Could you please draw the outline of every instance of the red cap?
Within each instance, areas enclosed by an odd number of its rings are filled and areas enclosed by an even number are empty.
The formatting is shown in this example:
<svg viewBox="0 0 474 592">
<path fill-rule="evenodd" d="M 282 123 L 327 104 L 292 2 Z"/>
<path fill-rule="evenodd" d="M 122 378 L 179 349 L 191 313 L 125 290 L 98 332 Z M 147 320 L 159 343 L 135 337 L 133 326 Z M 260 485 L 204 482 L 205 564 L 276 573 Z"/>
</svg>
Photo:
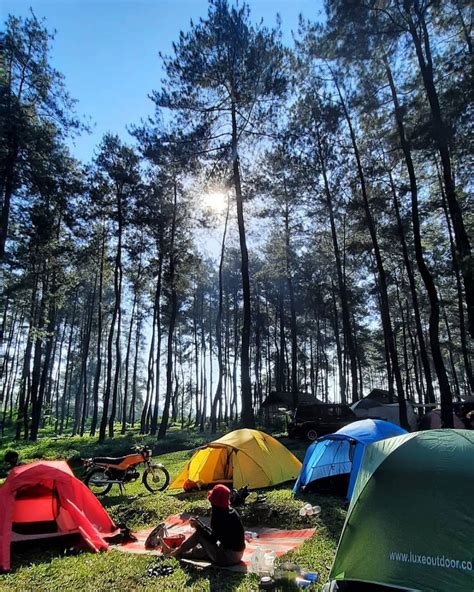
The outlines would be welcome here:
<svg viewBox="0 0 474 592">
<path fill-rule="evenodd" d="M 210 503 L 214 506 L 222 508 L 228 508 L 229 504 L 230 494 L 231 494 L 230 489 L 226 486 L 222 484 L 217 484 L 208 494 L 208 499 Z"/>
</svg>

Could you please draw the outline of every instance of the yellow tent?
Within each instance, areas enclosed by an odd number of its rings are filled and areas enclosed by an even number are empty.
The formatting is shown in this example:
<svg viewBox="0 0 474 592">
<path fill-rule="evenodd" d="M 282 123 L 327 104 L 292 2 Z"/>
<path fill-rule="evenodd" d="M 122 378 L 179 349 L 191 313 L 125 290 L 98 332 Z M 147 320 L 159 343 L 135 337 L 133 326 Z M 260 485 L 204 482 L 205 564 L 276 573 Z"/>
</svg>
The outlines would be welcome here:
<svg viewBox="0 0 474 592">
<path fill-rule="evenodd" d="M 208 486 L 217 483 L 226 483 L 237 488 L 247 485 L 251 489 L 267 487 L 291 480 L 296 479 L 301 469 L 301 463 L 286 447 L 269 435 L 259 431 L 250 429 L 241 429 L 232 432 L 198 449 L 184 469 L 170 486 L 170 488 L 178 489 L 183 487 L 184 482 L 188 479 Z"/>
</svg>

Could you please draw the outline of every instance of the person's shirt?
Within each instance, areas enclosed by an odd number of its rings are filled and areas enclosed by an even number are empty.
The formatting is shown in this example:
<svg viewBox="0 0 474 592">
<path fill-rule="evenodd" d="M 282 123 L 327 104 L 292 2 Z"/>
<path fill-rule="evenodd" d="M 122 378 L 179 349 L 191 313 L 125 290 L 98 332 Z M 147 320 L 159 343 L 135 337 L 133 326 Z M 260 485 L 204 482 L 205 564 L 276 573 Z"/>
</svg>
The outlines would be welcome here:
<svg viewBox="0 0 474 592">
<path fill-rule="evenodd" d="M 226 549 L 234 551 L 243 551 L 245 548 L 245 539 L 244 528 L 239 515 L 235 509 L 231 508 L 228 509 L 215 507 L 213 505 L 211 516 L 211 530 L 204 529 L 200 530 L 205 532 L 208 538 L 214 542 L 219 541 L 222 546 Z"/>
</svg>

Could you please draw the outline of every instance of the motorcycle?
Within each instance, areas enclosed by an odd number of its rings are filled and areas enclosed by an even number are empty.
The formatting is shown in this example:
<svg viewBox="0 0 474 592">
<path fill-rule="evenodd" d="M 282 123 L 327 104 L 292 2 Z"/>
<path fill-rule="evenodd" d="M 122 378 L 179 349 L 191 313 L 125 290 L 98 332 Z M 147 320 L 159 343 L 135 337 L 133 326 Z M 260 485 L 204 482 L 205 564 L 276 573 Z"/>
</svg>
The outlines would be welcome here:
<svg viewBox="0 0 474 592">
<path fill-rule="evenodd" d="M 136 452 L 122 457 L 95 457 L 84 459 L 83 465 L 87 471 L 83 482 L 96 496 L 105 495 L 111 490 L 113 484 L 118 484 L 122 494 L 126 483 L 135 481 L 140 477 L 140 473 L 136 468 L 143 463 L 146 467 L 142 475 L 142 482 L 146 489 L 152 493 L 165 490 L 169 483 L 170 478 L 167 470 L 162 463 L 152 464 L 151 460 L 152 450 L 146 446 L 135 446 Z"/>
</svg>

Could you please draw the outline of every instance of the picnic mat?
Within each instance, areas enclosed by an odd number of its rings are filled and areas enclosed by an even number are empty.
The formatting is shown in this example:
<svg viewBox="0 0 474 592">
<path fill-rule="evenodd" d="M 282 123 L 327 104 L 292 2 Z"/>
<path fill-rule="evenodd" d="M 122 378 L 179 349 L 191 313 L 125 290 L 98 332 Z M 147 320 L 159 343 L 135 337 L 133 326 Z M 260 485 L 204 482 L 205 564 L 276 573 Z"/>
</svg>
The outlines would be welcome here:
<svg viewBox="0 0 474 592">
<path fill-rule="evenodd" d="M 271 528 L 262 528 L 252 527 L 252 532 L 258 534 L 257 538 L 246 538 L 246 548 L 241 563 L 237 565 L 224 568 L 234 571 L 246 572 L 252 555 L 259 547 L 265 552 L 274 551 L 277 557 L 301 546 L 305 541 L 313 536 L 315 528 L 299 530 L 282 530 Z M 111 548 L 123 552 L 138 554 L 147 554 L 161 556 L 161 549 L 151 550 L 145 549 L 145 540 L 154 528 L 148 528 L 132 534 L 139 540 L 119 545 L 111 545 Z M 165 521 L 166 526 L 170 534 L 183 534 L 188 536 L 195 531 L 189 524 L 190 514 L 185 514 L 169 516 Z M 202 567 L 212 567 L 213 563 L 203 560 L 194 560 L 182 559 L 183 562 Z"/>
</svg>

